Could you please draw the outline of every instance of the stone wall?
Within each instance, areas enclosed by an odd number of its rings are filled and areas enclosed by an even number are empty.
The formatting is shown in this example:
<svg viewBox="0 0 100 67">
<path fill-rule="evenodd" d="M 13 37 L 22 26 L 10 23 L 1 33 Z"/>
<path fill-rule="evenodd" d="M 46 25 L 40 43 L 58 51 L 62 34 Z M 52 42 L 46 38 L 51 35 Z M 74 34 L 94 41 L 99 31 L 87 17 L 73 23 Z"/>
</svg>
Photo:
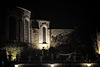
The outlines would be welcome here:
<svg viewBox="0 0 100 67">
<path fill-rule="evenodd" d="M 100 54 L 100 33 L 97 33 L 97 42 L 98 50 L 98 54 Z"/>
<path fill-rule="evenodd" d="M 24 32 L 25 32 L 24 27 L 25 26 L 24 23 L 26 18 L 28 22 L 29 27 L 28 25 L 28 27 L 29 31 L 28 29 L 28 37 L 27 35 L 28 39 L 27 37 L 28 42 L 27 40 L 28 44 L 30 41 L 30 16 L 31 12 L 30 11 L 20 7 L 3 7 L 5 8 L 1 10 L 5 12 L 2 13 L 2 15 L 0 15 L 1 19 L 2 17 L 1 21 L 3 22 L 0 22 L 1 23 L 3 24 L 0 24 L 1 29 L 0 30 L 1 31 L 2 31 L 1 35 L 3 36 L 0 38 L 0 42 L 6 42 L 10 41 L 17 42 L 27 42 L 25 40 L 25 36 L 26 36 Z M 15 37 L 13 40 L 12 38 L 11 40 L 11 36 L 13 37 Z M 11 19 L 10 19 L 11 17 L 15 19 Z M 11 33 L 12 33 L 10 37 L 10 35 L 8 35 Z M 14 21 L 13 22 L 12 20 L 16 20 Z M 10 22 L 10 20 L 11 20 L 12 21 Z M 2 30 L 3 28 L 3 32 Z"/>
<path fill-rule="evenodd" d="M 75 30 L 71 29 L 51 29 L 51 46 L 55 47 L 60 44 L 66 44 L 66 42 L 68 39 L 68 35 Z"/>
<path fill-rule="evenodd" d="M 50 45 L 51 46 L 55 47 L 60 44 L 66 44 L 66 42 L 68 39 L 68 35 L 74 31 L 73 29 L 51 29 L 51 35 L 49 33 L 48 37 L 51 36 L 50 38 L 51 38 Z M 30 38 L 31 42 L 33 48 L 40 49 L 40 45 L 42 44 L 39 44 L 39 29 L 35 28 L 31 28 L 31 37 L 30 35 L 31 39 Z M 49 30 L 50 32 L 50 29 L 48 29 Z M 40 34 L 40 36 L 41 36 L 41 35 Z"/>
<path fill-rule="evenodd" d="M 29 40 L 31 40 L 32 48 L 38 48 L 39 42 L 39 29 L 31 28 L 31 37 L 30 35 L 31 39 Z"/>
</svg>

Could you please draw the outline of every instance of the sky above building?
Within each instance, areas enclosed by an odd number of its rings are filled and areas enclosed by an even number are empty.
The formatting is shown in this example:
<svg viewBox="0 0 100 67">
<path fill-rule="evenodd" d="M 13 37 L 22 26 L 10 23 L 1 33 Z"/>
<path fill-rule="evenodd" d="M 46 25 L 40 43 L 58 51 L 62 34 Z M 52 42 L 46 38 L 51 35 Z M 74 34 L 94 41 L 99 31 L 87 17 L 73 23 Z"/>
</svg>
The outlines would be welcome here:
<svg viewBox="0 0 100 67">
<path fill-rule="evenodd" d="M 51 21 L 51 26 L 54 28 L 74 28 L 76 26 L 80 26 L 80 25 L 85 27 L 86 26 L 96 27 L 98 26 L 98 22 L 100 22 L 99 20 L 100 16 L 100 9 L 99 2 L 100 2 L 99 0 L 93 1 L 70 1 L 72 0 L 68 1 L 43 1 L 44 0 L 40 1 L 38 0 L 34 1 L 26 0 L 27 1 L 23 0 L 17 0 L 11 1 L 13 0 L 8 0 L 6 1 L 1 1 L 3 2 L 2 5 L 7 6 L 5 5 L 14 6 L 19 6 L 27 9 L 31 11 L 31 19 L 34 19 L 47 20 Z"/>
</svg>

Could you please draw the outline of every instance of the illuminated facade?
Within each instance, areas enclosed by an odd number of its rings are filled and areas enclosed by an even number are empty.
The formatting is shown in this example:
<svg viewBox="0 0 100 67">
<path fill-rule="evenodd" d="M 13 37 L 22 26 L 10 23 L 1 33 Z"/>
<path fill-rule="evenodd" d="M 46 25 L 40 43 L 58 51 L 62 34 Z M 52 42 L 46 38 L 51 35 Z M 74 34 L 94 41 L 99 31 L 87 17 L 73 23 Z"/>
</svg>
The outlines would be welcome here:
<svg viewBox="0 0 100 67">
<path fill-rule="evenodd" d="M 39 24 L 39 44 L 41 45 L 40 48 L 44 48 L 43 47 L 47 49 L 50 47 L 50 34 L 49 25 L 50 21 L 45 21 L 37 20 L 37 21 Z"/>
<path fill-rule="evenodd" d="M 50 23 L 52 22 L 45 20 L 31 20 L 31 11 L 28 10 L 20 7 L 10 7 L 9 10 L 7 9 L 6 11 L 6 9 L 4 10 L 5 12 L 2 13 L 4 13 L 1 17 L 3 18 L 0 18 L 3 23 L 0 23 L 0 28 L 1 26 L 0 30 L 2 31 L 0 34 L 3 36 L 0 39 L 2 40 L 0 40 L 3 44 L 3 42 L 19 42 L 31 44 L 31 47 L 37 49 L 42 49 L 44 46 L 44 49 L 49 49 L 51 45 L 52 46 L 55 47 L 57 44 L 66 43 L 67 37 L 65 37 L 66 35 L 71 33 L 74 30 L 72 29 L 60 29 L 58 28 L 54 29 L 50 28 Z M 61 40 L 54 42 L 52 40 L 53 38 L 51 37 L 57 38 L 58 40 L 59 36 L 64 36 L 61 39 Z M 7 12 L 6 12 L 7 10 L 9 11 Z M 4 27 L 4 31 L 3 29 Z"/>
<path fill-rule="evenodd" d="M 30 35 L 31 39 L 30 37 L 31 43 L 32 44 L 36 46 L 32 48 L 42 49 L 44 46 L 45 49 L 49 49 L 51 45 L 53 47 L 54 47 L 58 45 L 59 44 L 63 44 L 61 43 L 65 44 L 67 39 L 69 39 L 65 36 L 71 33 L 71 32 L 75 30 L 71 29 L 54 29 L 50 28 L 50 21 L 42 20 L 31 20 L 31 30 L 30 34 L 31 36 Z M 60 39 L 59 41 L 54 41 L 53 38 L 56 38 L 56 40 L 60 38 Z M 59 37 L 63 37 L 61 38 Z"/>
<path fill-rule="evenodd" d="M 2 12 L 3 10 L 2 15 L 0 15 L 2 18 L 0 18 L 0 20 L 3 22 L 0 23 L 0 27 L 1 27 L 0 31 L 2 31 L 0 34 L 3 36 L 0 38 L 1 40 L 0 41 L 1 43 L 6 42 L 21 42 L 30 43 L 30 18 L 31 12 L 30 11 L 20 7 L 5 7 L 4 11 L 3 9 Z"/>
<path fill-rule="evenodd" d="M 100 33 L 97 33 L 97 42 L 98 50 L 98 54 L 100 54 Z"/>
<path fill-rule="evenodd" d="M 34 43 L 37 44 L 37 48 L 40 49 L 42 49 L 44 47 L 46 49 L 48 49 L 50 46 L 50 31 L 49 27 L 50 21 L 40 20 L 36 20 L 36 22 L 33 20 L 32 19 L 33 27 L 33 28 L 30 30 L 34 32 L 31 32 L 31 43 L 34 44 Z M 36 25 L 37 23 L 37 28 L 34 27 L 34 22 Z M 34 40 L 34 34 L 36 38 Z"/>
</svg>

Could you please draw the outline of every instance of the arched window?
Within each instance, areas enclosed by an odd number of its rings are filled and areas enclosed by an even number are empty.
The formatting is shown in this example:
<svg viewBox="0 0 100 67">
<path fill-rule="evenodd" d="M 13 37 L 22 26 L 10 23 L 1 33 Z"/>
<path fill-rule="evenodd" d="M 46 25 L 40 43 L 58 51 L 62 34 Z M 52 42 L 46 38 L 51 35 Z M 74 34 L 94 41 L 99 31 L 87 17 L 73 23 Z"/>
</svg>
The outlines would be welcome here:
<svg viewBox="0 0 100 67">
<path fill-rule="evenodd" d="M 15 40 L 16 38 L 16 18 L 14 16 L 10 16 L 9 19 L 9 39 L 11 40 Z"/>
<path fill-rule="evenodd" d="M 46 29 L 47 28 L 43 27 L 43 43 L 46 43 Z"/>
<path fill-rule="evenodd" d="M 25 40 L 27 43 L 29 36 L 29 35 L 28 32 L 29 34 L 28 22 L 25 18 Z"/>
</svg>

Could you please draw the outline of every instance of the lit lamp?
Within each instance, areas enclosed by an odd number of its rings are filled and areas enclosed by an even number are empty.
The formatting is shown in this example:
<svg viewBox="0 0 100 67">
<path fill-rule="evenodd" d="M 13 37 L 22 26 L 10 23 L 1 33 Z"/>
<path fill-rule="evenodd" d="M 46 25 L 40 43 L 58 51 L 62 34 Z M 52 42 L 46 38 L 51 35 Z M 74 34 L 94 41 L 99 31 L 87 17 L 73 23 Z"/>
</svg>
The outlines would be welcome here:
<svg viewBox="0 0 100 67">
<path fill-rule="evenodd" d="M 43 48 L 48 49 L 47 44 L 48 43 L 44 42 L 43 41 L 42 48 L 45 47 Z"/>
<path fill-rule="evenodd" d="M 18 64 L 15 64 L 15 67 L 18 67 Z"/>
<path fill-rule="evenodd" d="M 54 64 L 51 64 L 51 67 L 54 67 Z"/>
<path fill-rule="evenodd" d="M 91 65 L 91 63 L 87 63 L 87 66 L 90 67 Z"/>
</svg>

